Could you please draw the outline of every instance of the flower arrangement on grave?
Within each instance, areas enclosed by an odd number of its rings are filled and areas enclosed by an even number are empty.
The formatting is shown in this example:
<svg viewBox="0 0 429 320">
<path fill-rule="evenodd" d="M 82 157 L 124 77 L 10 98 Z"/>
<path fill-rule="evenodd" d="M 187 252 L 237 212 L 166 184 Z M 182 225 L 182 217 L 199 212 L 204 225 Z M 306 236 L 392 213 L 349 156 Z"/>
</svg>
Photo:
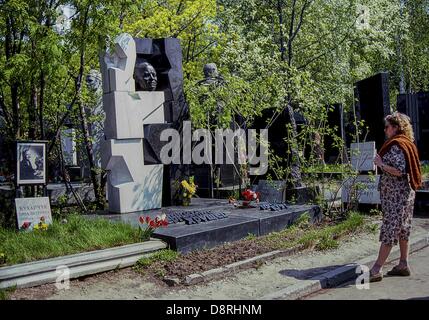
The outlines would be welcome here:
<svg viewBox="0 0 429 320">
<path fill-rule="evenodd" d="M 253 191 L 249 189 L 246 189 L 241 193 L 244 200 L 241 201 L 241 203 L 234 198 L 232 197 L 229 198 L 229 203 L 234 205 L 234 207 L 242 208 L 255 207 L 254 205 L 255 203 L 259 203 L 260 199 L 260 193 L 258 192 Z"/>
<path fill-rule="evenodd" d="M 182 205 L 187 206 L 189 206 L 192 198 L 196 192 L 198 186 L 194 183 L 194 178 L 195 177 L 191 176 L 188 181 L 185 179 L 181 181 L 180 186 L 180 192 L 179 192 Z"/>
<path fill-rule="evenodd" d="M 33 230 L 38 231 L 44 231 L 48 230 L 49 226 L 46 222 L 45 224 L 45 217 L 43 216 L 39 218 L 41 219 L 40 220 L 38 224 L 34 225 Z"/>
<path fill-rule="evenodd" d="M 140 228 L 142 232 L 141 236 L 143 241 L 146 241 L 150 239 L 153 233 L 157 228 L 162 227 L 167 227 L 168 225 L 167 215 L 163 214 L 159 216 L 156 216 L 154 220 L 149 216 L 140 216 L 139 218 Z"/>
<path fill-rule="evenodd" d="M 29 229 L 29 228 L 31 224 L 31 222 L 25 221 L 20 227 L 21 230 L 25 230 Z"/>
</svg>

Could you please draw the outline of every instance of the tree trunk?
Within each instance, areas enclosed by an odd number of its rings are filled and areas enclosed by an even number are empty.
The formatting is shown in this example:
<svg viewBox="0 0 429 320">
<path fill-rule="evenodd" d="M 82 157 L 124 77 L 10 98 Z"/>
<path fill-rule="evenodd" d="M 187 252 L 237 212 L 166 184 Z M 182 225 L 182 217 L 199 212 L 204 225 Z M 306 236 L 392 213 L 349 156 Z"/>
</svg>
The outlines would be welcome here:
<svg viewBox="0 0 429 320">
<path fill-rule="evenodd" d="M 298 145 L 297 136 L 298 136 L 296 123 L 294 116 L 294 111 L 292 107 L 290 102 L 291 100 L 290 96 L 285 98 L 286 104 L 285 111 L 287 112 L 292 129 L 292 134 L 290 143 L 292 144 L 291 148 L 291 178 L 289 182 L 291 188 L 301 187 L 302 185 L 301 168 Z M 283 15 L 283 0 L 277 0 L 277 10 L 279 22 L 280 38 L 280 43 L 279 43 L 281 54 L 281 59 L 285 64 L 287 61 L 288 67 L 291 67 L 292 61 L 292 38 L 294 30 L 295 11 L 296 1 L 294 0 L 292 6 L 292 11 L 289 32 L 289 39 L 287 44 L 288 48 L 286 57 L 286 51 L 284 38 L 283 23 L 284 18 Z"/>
<path fill-rule="evenodd" d="M 79 102 L 79 112 L 84 142 L 90 169 L 90 175 L 94 190 L 94 193 L 96 201 L 96 206 L 98 210 L 103 210 L 105 206 L 105 199 L 103 189 L 101 188 L 100 177 L 99 173 L 97 173 L 97 168 L 95 164 L 94 158 L 93 145 L 90 136 L 89 126 L 83 103 Z"/>
<path fill-rule="evenodd" d="M 296 122 L 294 116 L 294 111 L 289 102 L 288 101 L 286 108 L 288 114 L 292 129 L 292 139 L 291 144 L 292 142 L 291 153 L 291 173 L 290 184 L 292 188 L 302 187 L 302 181 L 301 168 L 299 151 L 297 139 L 297 129 Z"/>
</svg>

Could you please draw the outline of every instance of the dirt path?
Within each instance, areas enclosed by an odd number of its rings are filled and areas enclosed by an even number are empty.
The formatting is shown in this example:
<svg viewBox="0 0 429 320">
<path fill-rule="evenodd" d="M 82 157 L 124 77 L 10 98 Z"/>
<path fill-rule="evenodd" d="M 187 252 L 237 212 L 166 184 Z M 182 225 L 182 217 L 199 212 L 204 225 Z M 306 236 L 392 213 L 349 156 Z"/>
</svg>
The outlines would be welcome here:
<svg viewBox="0 0 429 320">
<path fill-rule="evenodd" d="M 52 285 L 46 285 L 34 288 L 17 290 L 10 298 L 15 299 L 164 299 L 257 299 L 269 293 L 323 273 L 344 264 L 353 262 L 376 253 L 378 249 L 378 232 L 373 234 L 365 233 L 354 236 L 342 242 L 338 249 L 322 252 L 308 251 L 287 257 L 275 259 L 264 264 L 259 267 L 242 271 L 228 278 L 190 287 L 171 288 L 159 281 L 155 281 L 139 274 L 130 269 L 107 273 L 78 280 L 71 281 L 70 289 L 59 291 Z M 428 234 L 429 226 L 429 219 L 414 219 L 414 228 L 412 237 L 416 238 Z"/>
</svg>

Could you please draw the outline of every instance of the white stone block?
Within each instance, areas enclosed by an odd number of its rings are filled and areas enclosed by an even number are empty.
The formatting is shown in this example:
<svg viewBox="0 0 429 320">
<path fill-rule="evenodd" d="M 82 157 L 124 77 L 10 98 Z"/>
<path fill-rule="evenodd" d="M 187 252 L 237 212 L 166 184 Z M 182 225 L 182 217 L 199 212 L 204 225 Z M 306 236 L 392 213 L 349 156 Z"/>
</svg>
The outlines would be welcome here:
<svg viewBox="0 0 429 320">
<path fill-rule="evenodd" d="M 100 62 L 103 81 L 103 92 L 106 93 L 114 91 L 135 91 L 135 82 L 133 77 L 136 58 L 136 47 L 135 42 L 131 35 L 122 32 L 115 40 L 115 46 L 112 53 L 107 52 L 104 56 L 100 57 Z"/>
<path fill-rule="evenodd" d="M 163 104 L 165 100 L 164 96 L 164 92 L 160 91 L 150 92 L 114 92 L 103 95 L 103 102 L 106 118 L 104 127 L 106 139 L 116 139 L 143 138 L 143 124 L 160 123 L 164 123 L 164 111 Z"/>
<path fill-rule="evenodd" d="M 109 208 L 110 211 L 119 213 L 132 212 L 156 208 L 160 208 L 162 204 L 162 195 L 163 165 L 143 165 L 143 139 L 134 139 L 118 140 L 113 139 L 105 141 L 103 148 L 103 168 L 109 171 L 108 186 Z"/>
<path fill-rule="evenodd" d="M 371 171 L 377 169 L 375 168 L 374 159 L 376 155 L 375 141 L 360 143 L 351 143 L 350 151 L 351 155 L 351 163 L 353 168 L 358 171 Z"/>
</svg>

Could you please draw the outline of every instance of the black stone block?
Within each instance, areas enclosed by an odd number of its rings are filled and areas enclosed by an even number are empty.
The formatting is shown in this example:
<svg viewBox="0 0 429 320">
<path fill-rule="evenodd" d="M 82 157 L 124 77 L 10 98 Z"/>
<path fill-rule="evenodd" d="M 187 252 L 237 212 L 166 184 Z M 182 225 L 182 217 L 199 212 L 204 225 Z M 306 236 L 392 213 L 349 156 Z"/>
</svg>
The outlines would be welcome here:
<svg viewBox="0 0 429 320">
<path fill-rule="evenodd" d="M 160 156 L 161 149 L 169 142 L 167 141 L 161 141 L 160 136 L 163 130 L 173 127 L 171 124 L 148 124 L 144 126 L 144 137 L 143 141 L 144 161 L 144 165 L 162 164 Z"/>
<path fill-rule="evenodd" d="M 251 217 L 259 220 L 259 235 L 265 235 L 274 232 L 280 231 L 288 227 L 294 222 L 303 214 L 307 212 L 309 213 L 312 222 L 318 221 L 321 217 L 320 207 L 312 205 L 291 205 L 286 209 L 278 211 L 261 212 L 260 210 L 236 210 L 229 215 L 231 216 L 235 215 Z"/>
<path fill-rule="evenodd" d="M 355 84 L 355 97 L 356 101 L 355 110 L 357 121 L 364 120 L 365 124 L 369 127 L 369 132 L 362 132 L 361 141 L 366 137 L 366 141 L 375 141 L 377 150 L 379 150 L 383 144 L 385 139 L 384 128 L 384 117 L 391 113 L 389 94 L 389 76 L 387 72 L 382 72 L 360 81 Z M 354 130 L 351 126 L 348 130 Z M 355 122 L 351 119 L 350 118 L 351 123 Z"/>
<path fill-rule="evenodd" d="M 429 160 L 429 92 L 418 92 L 411 94 L 401 94 L 397 96 L 397 110 L 409 116 L 413 126 L 415 141 L 419 152 L 420 160 Z"/>
<path fill-rule="evenodd" d="M 205 248 L 210 248 L 227 242 L 239 240 L 249 235 L 249 233 L 257 235 L 259 232 L 259 220 L 254 218 L 242 216 L 230 216 L 227 218 L 204 223 L 189 225 L 172 225 L 165 228 L 158 229 L 154 232 L 153 236 L 167 242 L 171 248 L 183 253 L 189 252 L 193 250 Z"/>
</svg>

